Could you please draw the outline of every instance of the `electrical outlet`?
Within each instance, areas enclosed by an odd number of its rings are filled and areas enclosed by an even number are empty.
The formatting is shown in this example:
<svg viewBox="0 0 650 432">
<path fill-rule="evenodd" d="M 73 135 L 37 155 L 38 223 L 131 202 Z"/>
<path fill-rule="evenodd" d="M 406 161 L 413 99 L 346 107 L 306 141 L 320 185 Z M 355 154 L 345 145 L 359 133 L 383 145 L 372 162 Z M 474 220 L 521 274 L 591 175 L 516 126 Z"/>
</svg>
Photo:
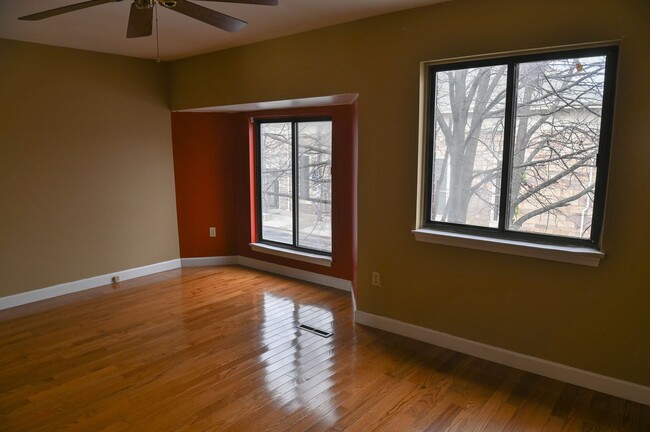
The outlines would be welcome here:
<svg viewBox="0 0 650 432">
<path fill-rule="evenodd" d="M 381 282 L 380 273 L 378 272 L 372 272 L 372 285 L 374 286 L 381 287 Z"/>
<path fill-rule="evenodd" d="M 210 227 L 209 230 L 209 236 L 212 237 L 216 237 L 216 227 Z"/>
<path fill-rule="evenodd" d="M 118 276 L 113 276 L 111 279 L 111 280 L 113 284 L 121 282 L 120 281 L 120 277 Z"/>
</svg>

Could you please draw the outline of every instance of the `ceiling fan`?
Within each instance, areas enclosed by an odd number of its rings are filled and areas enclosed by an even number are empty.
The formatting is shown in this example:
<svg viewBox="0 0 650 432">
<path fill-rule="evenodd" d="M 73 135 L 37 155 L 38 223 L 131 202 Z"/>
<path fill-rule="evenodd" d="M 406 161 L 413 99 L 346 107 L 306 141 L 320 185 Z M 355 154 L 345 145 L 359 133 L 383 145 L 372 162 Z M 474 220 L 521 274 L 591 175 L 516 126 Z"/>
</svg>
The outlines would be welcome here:
<svg viewBox="0 0 650 432">
<path fill-rule="evenodd" d="M 153 11 L 156 3 L 166 8 L 180 13 L 226 31 L 231 32 L 237 31 L 246 26 L 246 22 L 230 16 L 199 5 L 186 0 L 132 0 L 127 31 L 127 38 L 134 38 L 150 36 L 152 32 Z M 18 19 L 22 20 L 35 21 L 108 3 L 119 2 L 124 0 L 91 0 L 24 16 Z M 274 6 L 278 5 L 278 0 L 202 0 L 206 1 L 215 1 L 233 3 Z"/>
</svg>

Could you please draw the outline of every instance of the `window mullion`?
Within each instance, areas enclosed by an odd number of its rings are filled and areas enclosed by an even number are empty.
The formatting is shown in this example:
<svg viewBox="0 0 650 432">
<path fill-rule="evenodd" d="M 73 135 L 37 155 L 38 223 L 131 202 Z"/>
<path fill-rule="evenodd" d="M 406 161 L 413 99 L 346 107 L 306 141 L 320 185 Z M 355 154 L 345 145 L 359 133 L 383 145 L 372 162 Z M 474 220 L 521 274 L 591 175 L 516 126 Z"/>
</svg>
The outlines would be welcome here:
<svg viewBox="0 0 650 432">
<path fill-rule="evenodd" d="M 256 195 L 255 200 L 256 206 L 256 224 L 255 229 L 257 237 L 256 241 L 263 240 L 263 228 L 262 223 L 263 219 L 262 214 L 262 164 L 262 138 L 261 131 L 262 125 L 260 121 L 255 121 L 255 136 L 256 142 L 254 147 L 255 153 L 255 177 Z"/>
<path fill-rule="evenodd" d="M 292 202 L 293 210 L 292 208 L 293 228 L 293 240 L 292 242 L 294 247 L 298 247 L 298 206 L 299 202 L 298 197 L 298 144 L 298 122 L 292 122 L 292 165 Z"/>
<path fill-rule="evenodd" d="M 515 114 L 516 94 L 515 83 L 517 76 L 517 64 L 509 61 L 507 74 L 506 97 L 504 128 L 504 139 L 500 190 L 498 231 L 503 232 L 506 230 L 506 221 L 509 211 L 509 193 L 512 165 L 512 144 L 514 136 L 515 122 Z"/>
</svg>

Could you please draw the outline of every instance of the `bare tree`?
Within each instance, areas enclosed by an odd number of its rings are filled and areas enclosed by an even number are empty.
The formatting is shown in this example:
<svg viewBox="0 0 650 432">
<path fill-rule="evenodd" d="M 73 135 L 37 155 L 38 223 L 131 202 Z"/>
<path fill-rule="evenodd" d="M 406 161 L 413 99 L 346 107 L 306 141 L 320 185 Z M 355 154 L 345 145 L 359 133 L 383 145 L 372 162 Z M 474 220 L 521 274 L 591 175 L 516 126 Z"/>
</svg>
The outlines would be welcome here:
<svg viewBox="0 0 650 432">
<path fill-rule="evenodd" d="M 298 242 L 318 249 L 327 247 L 331 233 L 329 225 L 331 217 L 331 166 L 332 140 L 331 121 L 305 121 L 297 123 L 297 136 L 291 136 L 294 132 L 292 122 L 264 123 L 260 127 L 261 203 L 264 220 L 272 223 L 264 229 L 274 230 L 275 235 L 288 241 L 292 235 L 294 196 L 298 205 L 297 220 L 299 235 Z M 294 189 L 294 174 L 297 181 Z"/>
<path fill-rule="evenodd" d="M 593 197 L 595 165 L 598 147 L 605 63 L 605 57 L 593 57 L 582 60 L 557 60 L 522 63 L 517 69 L 516 117 L 513 131 L 509 199 L 509 212 L 506 218 L 509 229 L 582 237 L 589 235 Z M 506 66 L 499 65 L 441 72 L 437 73 L 435 118 L 433 200 L 432 219 L 494 227 L 499 206 L 501 180 L 502 172 L 507 72 Z"/>
</svg>

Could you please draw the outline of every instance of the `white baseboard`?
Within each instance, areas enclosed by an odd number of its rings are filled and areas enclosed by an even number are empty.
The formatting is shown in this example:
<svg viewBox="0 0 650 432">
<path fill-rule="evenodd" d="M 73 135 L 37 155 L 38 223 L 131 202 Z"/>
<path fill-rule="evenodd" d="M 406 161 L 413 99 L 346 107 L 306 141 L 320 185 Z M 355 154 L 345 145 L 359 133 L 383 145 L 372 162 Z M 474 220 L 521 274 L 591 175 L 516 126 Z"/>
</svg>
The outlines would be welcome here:
<svg viewBox="0 0 650 432">
<path fill-rule="evenodd" d="M 213 257 L 187 258 L 181 258 L 181 263 L 182 267 L 189 267 L 212 266 L 237 265 L 239 257 L 237 256 L 217 256 Z"/>
<path fill-rule="evenodd" d="M 297 279 L 347 291 L 352 291 L 352 286 L 351 281 L 321 274 L 293 268 L 246 257 L 238 256 L 238 263 L 240 265 L 286 276 Z"/>
<path fill-rule="evenodd" d="M 0 310 L 22 305 L 55 297 L 110 284 L 112 277 L 117 276 L 123 281 L 181 267 L 181 259 L 175 259 L 168 261 L 162 262 L 140 267 L 112 272 L 107 274 L 60 284 L 40 289 L 25 292 L 0 298 Z"/>
<path fill-rule="evenodd" d="M 264 261 L 241 256 L 217 256 L 213 257 L 191 258 L 181 258 L 182 267 L 216 266 L 225 265 L 240 265 L 281 275 L 297 279 L 347 291 L 352 291 L 352 286 L 351 281 L 321 274 L 298 269 Z"/>
<path fill-rule="evenodd" d="M 101 286 L 110 284 L 112 277 L 117 276 L 123 281 L 181 267 L 217 266 L 228 265 L 241 265 L 306 281 L 344 290 L 351 291 L 352 286 L 351 281 L 334 277 L 288 267 L 240 256 L 216 256 L 214 257 L 188 258 L 176 259 L 136 268 L 118 271 L 103 275 L 70 282 L 0 298 L 0 310 L 22 305 Z"/>
<path fill-rule="evenodd" d="M 355 317 L 356 323 L 387 331 L 417 340 L 477 357 L 508 366 L 615 396 L 650 406 L 650 387 L 645 386 L 605 376 L 542 359 L 462 338 L 400 321 L 356 310 Z"/>
</svg>

